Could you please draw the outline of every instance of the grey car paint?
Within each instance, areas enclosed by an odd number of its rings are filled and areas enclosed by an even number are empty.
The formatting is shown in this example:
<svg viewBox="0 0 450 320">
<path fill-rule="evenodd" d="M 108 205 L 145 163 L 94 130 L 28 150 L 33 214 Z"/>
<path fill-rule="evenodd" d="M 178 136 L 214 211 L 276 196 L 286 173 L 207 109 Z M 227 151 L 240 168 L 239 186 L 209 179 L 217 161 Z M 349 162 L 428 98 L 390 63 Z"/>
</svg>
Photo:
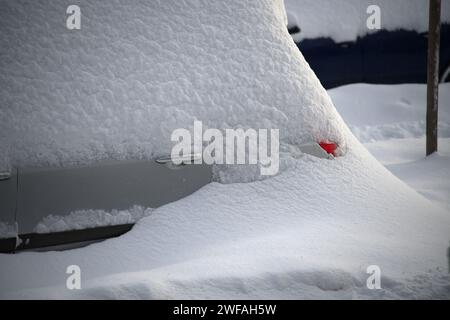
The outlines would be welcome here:
<svg viewBox="0 0 450 320">
<path fill-rule="evenodd" d="M 175 201 L 190 194 L 211 181 L 212 173 L 211 166 L 200 164 L 188 164 L 177 166 L 157 163 L 156 161 L 129 161 L 127 162 L 112 162 L 89 166 L 70 168 L 27 168 L 19 169 L 18 178 L 16 169 L 9 179 L 0 181 L 0 221 L 11 223 L 17 222 L 20 234 L 33 232 L 37 224 L 46 216 L 50 214 L 63 216 L 77 210 L 88 209 L 101 209 L 105 210 L 120 209 L 127 209 L 134 205 L 138 205 L 155 208 L 170 202 Z"/>
</svg>

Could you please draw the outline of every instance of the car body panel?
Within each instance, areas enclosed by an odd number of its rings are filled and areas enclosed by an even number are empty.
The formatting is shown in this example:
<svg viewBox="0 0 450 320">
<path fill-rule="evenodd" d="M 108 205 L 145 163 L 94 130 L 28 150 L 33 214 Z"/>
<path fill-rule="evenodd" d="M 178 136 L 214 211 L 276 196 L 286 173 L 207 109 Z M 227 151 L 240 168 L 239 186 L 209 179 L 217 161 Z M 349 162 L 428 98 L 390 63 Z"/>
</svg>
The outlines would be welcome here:
<svg viewBox="0 0 450 320">
<path fill-rule="evenodd" d="M 189 164 L 177 166 L 170 166 L 166 164 L 160 164 L 153 161 L 144 161 L 109 162 L 96 165 L 70 168 L 20 168 L 18 177 L 14 174 L 11 178 L 0 182 L 1 221 L 13 224 L 17 223 L 19 236 L 23 240 L 37 239 L 44 245 L 57 245 L 65 241 L 64 234 L 55 233 L 54 237 L 42 237 L 36 233 L 36 226 L 48 215 L 66 216 L 78 210 L 97 209 L 108 211 L 126 209 L 136 205 L 144 207 L 156 208 L 187 196 L 211 181 L 212 177 L 212 167 L 205 164 Z M 125 231 L 130 229 L 131 223 L 121 227 L 111 228 L 105 230 L 99 229 L 100 233 L 90 232 L 84 233 L 87 238 L 78 232 L 66 237 L 67 242 L 90 240 L 105 237 L 109 233 L 117 236 L 121 229 Z M 36 247 L 35 243 L 29 245 L 22 243 L 20 248 Z M 107 228 L 112 226 L 97 225 L 93 228 Z M 74 230 L 63 230 L 63 232 L 69 232 Z M 17 189 L 17 180 L 19 184 Z"/>
<path fill-rule="evenodd" d="M 0 182 L 0 223 L 2 223 L 4 227 L 13 227 L 15 224 L 16 204 L 17 192 L 17 170 L 14 170 L 8 179 L 2 180 Z"/>
</svg>

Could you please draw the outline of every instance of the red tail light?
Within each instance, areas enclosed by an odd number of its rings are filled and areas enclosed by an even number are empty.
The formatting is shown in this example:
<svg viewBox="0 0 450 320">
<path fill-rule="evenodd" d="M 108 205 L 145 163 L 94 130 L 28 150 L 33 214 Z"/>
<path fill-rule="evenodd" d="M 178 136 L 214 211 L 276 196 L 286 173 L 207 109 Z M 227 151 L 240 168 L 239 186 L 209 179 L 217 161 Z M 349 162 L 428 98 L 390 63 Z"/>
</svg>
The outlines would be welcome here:
<svg viewBox="0 0 450 320">
<path fill-rule="evenodd" d="M 321 141 L 323 142 L 319 142 L 320 147 L 324 150 L 329 154 L 336 156 L 335 152 L 337 148 L 337 145 L 334 143 L 325 142 Z"/>
</svg>

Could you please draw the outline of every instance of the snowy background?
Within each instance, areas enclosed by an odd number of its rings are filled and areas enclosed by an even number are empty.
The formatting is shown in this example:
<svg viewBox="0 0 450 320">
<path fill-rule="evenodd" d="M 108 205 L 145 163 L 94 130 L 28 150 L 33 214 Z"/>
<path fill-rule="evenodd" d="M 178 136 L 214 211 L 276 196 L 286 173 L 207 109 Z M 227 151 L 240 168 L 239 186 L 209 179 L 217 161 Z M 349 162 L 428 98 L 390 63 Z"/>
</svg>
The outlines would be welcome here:
<svg viewBox="0 0 450 320">
<path fill-rule="evenodd" d="M 412 30 L 419 32 L 425 32 L 428 28 L 428 1 L 420 0 L 344 0 L 284 0 L 290 25 L 296 25 L 301 28 L 301 32 L 293 36 L 295 41 L 299 42 L 304 39 L 309 39 L 323 37 L 331 37 L 335 42 L 355 41 L 358 37 L 374 31 L 367 28 L 366 22 L 368 15 L 360 13 L 366 13 L 368 6 L 373 5 L 379 6 L 381 11 L 381 24 L 383 29 L 392 31 L 397 29 Z M 450 1 L 442 0 L 441 22 L 450 22 Z"/>
</svg>

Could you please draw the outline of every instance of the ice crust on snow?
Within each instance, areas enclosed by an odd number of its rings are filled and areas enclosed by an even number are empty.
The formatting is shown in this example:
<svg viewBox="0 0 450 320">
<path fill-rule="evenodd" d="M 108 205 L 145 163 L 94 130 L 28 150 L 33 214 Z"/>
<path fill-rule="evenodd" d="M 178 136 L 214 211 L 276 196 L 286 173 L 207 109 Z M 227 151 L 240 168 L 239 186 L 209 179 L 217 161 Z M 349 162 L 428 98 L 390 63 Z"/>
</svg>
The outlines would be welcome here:
<svg viewBox="0 0 450 320">
<path fill-rule="evenodd" d="M 373 31 L 368 29 L 366 23 L 369 14 L 365 13 L 370 5 L 379 5 L 381 12 L 381 28 L 387 30 L 391 31 L 400 29 L 420 32 L 424 32 L 428 30 L 428 10 L 429 2 L 422 0 L 379 0 L 375 1 L 367 0 L 284 0 L 285 2 L 288 19 L 290 25 L 297 25 L 302 31 L 292 36 L 297 43 L 304 39 L 321 38 L 319 37 L 331 38 L 336 42 L 355 41 L 358 36 L 363 36 Z M 450 23 L 450 1 L 442 1 L 441 16 L 441 22 Z"/>
<path fill-rule="evenodd" d="M 286 298 L 449 297 L 446 253 L 450 234 L 450 217 L 447 213 L 418 194 L 390 173 L 363 148 L 346 127 L 327 95 L 288 35 L 281 2 L 259 0 L 193 1 L 136 2 L 133 7 L 116 2 L 81 2 L 85 32 L 71 33 L 65 31 L 58 14 L 64 6 L 55 2 L 34 2 L 25 8 L 22 3 L 5 1 L 7 16 L 0 19 L 1 36 L 7 36 L 10 46 L 1 48 L 7 63 L 2 61 L 1 90 L 6 86 L 11 94 L 1 91 L 2 116 L 8 116 L 7 129 L 2 125 L 0 133 L 9 132 L 10 159 L 13 165 L 49 165 L 98 160 L 104 157 L 144 157 L 167 152 L 166 136 L 174 127 L 188 126 L 196 119 L 203 120 L 211 127 L 259 126 L 284 128 L 280 133 L 287 150 L 311 138 L 329 138 L 344 147 L 348 153 L 331 161 L 303 155 L 290 158 L 291 163 L 280 175 L 261 181 L 227 184 L 211 183 L 187 197 L 156 209 L 124 236 L 70 251 L 0 255 L 0 298 L 38 298 Z M 70 291 L 65 287 L 67 265 L 79 264 L 83 273 L 83 290 Z M 366 266 L 378 264 L 382 271 L 382 292 L 365 288 Z M 28 20 L 24 28 L 19 22 L 26 12 Z M 4 84 L 5 72 L 12 81 Z M 61 61 L 57 67 L 50 61 Z M 40 18 L 48 22 L 39 25 Z"/>
<path fill-rule="evenodd" d="M 285 30 L 287 22 L 282 1 L 233 1 L 229 4 L 219 0 L 165 1 L 159 2 L 138 1 L 132 6 L 119 2 L 83 0 L 78 3 L 82 13 L 81 30 L 67 30 L 64 23 L 66 4 L 48 0 L 30 3 L 7 0 L 1 2 L 0 25 L 1 53 L 0 70 L 0 135 L 1 151 L 8 151 L 2 166 L 62 166 L 84 164 L 105 159 L 145 159 L 169 154 L 173 145 L 169 136 L 175 128 L 191 128 L 195 120 L 201 120 L 206 128 L 280 128 L 281 144 L 289 146 L 322 139 L 334 140 L 345 151 L 346 142 L 340 119 L 326 93 Z M 249 181 L 243 172 L 234 176 Z M 230 176 L 217 174 L 230 181 Z"/>
</svg>

